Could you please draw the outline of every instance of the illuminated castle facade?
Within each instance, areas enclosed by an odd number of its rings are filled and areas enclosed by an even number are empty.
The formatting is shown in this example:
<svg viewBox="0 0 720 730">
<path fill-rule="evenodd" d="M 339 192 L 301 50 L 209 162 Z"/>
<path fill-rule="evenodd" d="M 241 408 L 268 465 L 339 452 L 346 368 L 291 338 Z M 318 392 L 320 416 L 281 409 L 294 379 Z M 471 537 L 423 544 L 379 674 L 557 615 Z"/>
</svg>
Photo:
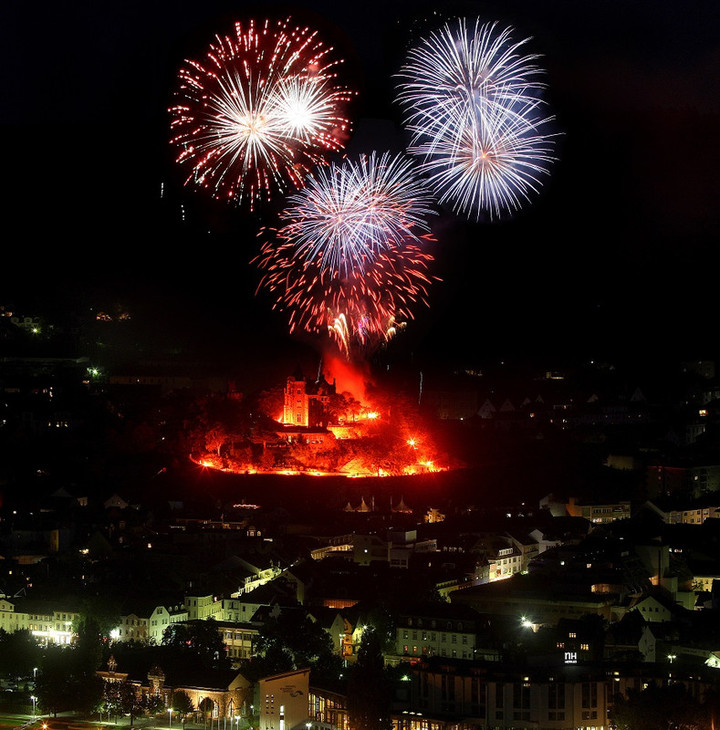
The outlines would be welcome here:
<svg viewBox="0 0 720 730">
<path fill-rule="evenodd" d="M 331 385 L 321 373 L 315 382 L 308 382 L 304 376 L 299 372 L 287 379 L 284 395 L 283 425 L 307 428 L 323 428 L 327 426 L 329 419 L 329 406 L 331 397 L 335 395 L 336 391 L 335 381 Z"/>
</svg>

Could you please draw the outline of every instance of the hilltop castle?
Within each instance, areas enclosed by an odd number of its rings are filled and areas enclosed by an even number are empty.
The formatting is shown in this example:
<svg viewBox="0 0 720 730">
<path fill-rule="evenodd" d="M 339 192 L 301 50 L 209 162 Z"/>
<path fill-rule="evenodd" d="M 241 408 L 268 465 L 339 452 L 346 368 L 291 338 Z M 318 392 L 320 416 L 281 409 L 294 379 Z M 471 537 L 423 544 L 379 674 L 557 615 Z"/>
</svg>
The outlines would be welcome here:
<svg viewBox="0 0 720 730">
<path fill-rule="evenodd" d="M 308 428 L 325 428 L 330 420 L 329 407 L 331 397 L 336 394 L 335 379 L 331 385 L 322 373 L 318 373 L 318 378 L 313 382 L 308 382 L 302 373 L 298 371 L 287 379 L 284 392 L 283 425 Z"/>
</svg>

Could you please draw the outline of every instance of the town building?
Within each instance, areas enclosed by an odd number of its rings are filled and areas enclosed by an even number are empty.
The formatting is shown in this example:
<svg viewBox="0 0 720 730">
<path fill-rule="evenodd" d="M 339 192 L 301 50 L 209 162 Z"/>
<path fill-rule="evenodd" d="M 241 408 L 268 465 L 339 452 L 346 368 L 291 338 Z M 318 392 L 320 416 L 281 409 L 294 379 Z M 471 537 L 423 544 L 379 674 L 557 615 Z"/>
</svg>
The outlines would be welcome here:
<svg viewBox="0 0 720 730">
<path fill-rule="evenodd" d="M 412 661 L 424 656 L 437 656 L 466 659 L 475 659 L 478 635 L 481 625 L 481 617 L 473 610 L 462 605 L 437 603 L 415 607 L 411 610 L 398 613 L 395 617 L 395 657 L 392 661 Z"/>
<path fill-rule="evenodd" d="M 306 723 L 310 722 L 309 717 L 309 685 L 310 669 L 302 669 L 295 671 L 287 672 L 260 679 L 258 683 L 259 723 L 259 730 L 294 730 L 306 727 Z"/>
<path fill-rule="evenodd" d="M 71 643 L 75 630 L 75 625 L 80 617 L 79 607 L 60 600 L 54 601 L 20 598 L 5 597 L 0 597 L 0 629 L 8 633 L 13 633 L 17 631 L 28 630 L 40 644 L 52 644 L 67 645 Z"/>
<path fill-rule="evenodd" d="M 581 501 L 571 496 L 566 506 L 567 513 L 571 516 L 584 518 L 595 524 L 605 524 L 622 519 L 629 519 L 631 516 L 631 504 L 629 500 L 612 503 L 606 503 Z"/>
<path fill-rule="evenodd" d="M 150 599 L 133 599 L 125 602 L 118 625 L 111 633 L 112 638 L 123 641 L 137 641 L 158 644 L 162 643 L 164 633 L 171 624 L 188 620 L 189 616 L 188 612 L 181 603 L 164 605 L 159 605 Z"/>
</svg>

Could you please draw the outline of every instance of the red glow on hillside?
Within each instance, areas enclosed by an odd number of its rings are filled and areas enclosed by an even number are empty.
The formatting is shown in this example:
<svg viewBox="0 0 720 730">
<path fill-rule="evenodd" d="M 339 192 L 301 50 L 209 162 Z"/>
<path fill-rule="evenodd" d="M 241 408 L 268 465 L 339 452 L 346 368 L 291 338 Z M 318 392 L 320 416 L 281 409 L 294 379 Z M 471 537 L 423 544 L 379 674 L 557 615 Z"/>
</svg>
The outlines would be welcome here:
<svg viewBox="0 0 720 730">
<path fill-rule="evenodd" d="M 323 373 L 330 382 L 335 379 L 337 393 L 350 393 L 353 397 L 364 405 L 368 405 L 367 386 L 374 384 L 369 369 L 366 364 L 361 365 L 352 363 L 332 352 L 326 352 L 323 357 Z"/>
<path fill-rule="evenodd" d="M 191 456 L 193 462 L 205 468 L 241 474 L 261 474 L 364 477 L 403 476 L 448 470 L 448 458 L 438 451 L 414 401 L 401 393 L 373 391 L 369 371 L 331 355 L 324 360 L 322 374 L 311 380 L 299 372 L 287 378 L 283 393 L 285 405 L 282 419 L 268 420 L 275 410 L 274 402 L 266 401 L 265 420 L 252 425 L 243 433 L 233 429 L 231 423 L 219 423 L 206 433 Z"/>
</svg>

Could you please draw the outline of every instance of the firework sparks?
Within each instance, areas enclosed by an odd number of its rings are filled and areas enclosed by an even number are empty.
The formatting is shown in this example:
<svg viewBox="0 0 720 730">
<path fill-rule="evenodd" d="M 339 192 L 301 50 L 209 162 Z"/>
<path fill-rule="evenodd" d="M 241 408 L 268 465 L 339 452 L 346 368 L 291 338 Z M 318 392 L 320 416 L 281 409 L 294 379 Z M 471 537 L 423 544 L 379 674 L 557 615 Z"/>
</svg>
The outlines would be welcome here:
<svg viewBox="0 0 720 730">
<path fill-rule="evenodd" d="M 539 95 L 544 86 L 535 55 L 522 55 L 522 47 L 527 41 L 514 42 L 511 28 L 498 30 L 497 24 L 475 22 L 474 27 L 461 19 L 431 34 L 409 53 L 407 62 L 399 73 L 398 102 L 403 106 L 405 126 L 412 136 L 409 151 L 421 159 L 420 170 L 427 175 L 429 184 L 442 203 L 449 205 L 455 212 L 479 217 L 484 211 L 494 217 L 517 210 L 536 193 L 553 160 L 554 137 L 546 132 L 553 118 L 545 114 L 545 105 Z"/>
<path fill-rule="evenodd" d="M 524 203 L 531 201 L 531 194 L 539 191 L 541 176 L 547 174 L 553 158 L 552 139 L 542 132 L 547 120 L 536 116 L 539 110 L 535 104 L 530 104 L 512 114 L 496 109 L 482 123 L 476 119 L 466 119 L 452 134 L 447 130 L 423 138 L 411 149 L 424 159 L 421 168 L 429 177 L 429 183 L 437 192 L 440 201 L 459 213 L 470 211 L 489 211 L 490 215 L 499 217 L 506 211 L 518 210 Z"/>
<path fill-rule="evenodd" d="M 262 198 L 270 199 L 275 191 L 283 192 L 300 186 L 312 166 L 325 162 L 326 155 L 342 149 L 350 127 L 344 111 L 353 94 L 338 81 L 336 68 L 341 62 L 332 58 L 332 49 L 324 45 L 314 30 L 294 27 L 289 19 L 276 23 L 266 20 L 259 28 L 252 20 L 245 25 L 236 22 L 233 35 L 216 37 L 202 61 L 186 61 L 179 73 L 175 104 L 170 108 L 172 143 L 178 150 L 177 162 L 189 171 L 185 182 L 210 190 L 213 196 L 238 201 L 248 200 L 251 206 Z"/>
<path fill-rule="evenodd" d="M 528 92 L 544 89 L 541 70 L 536 63 L 537 55 L 521 53 L 528 39 L 517 42 L 512 39 L 512 28 L 498 29 L 498 23 L 481 23 L 478 19 L 471 28 L 465 19 L 459 19 L 455 24 L 447 24 L 439 31 L 432 33 L 409 52 L 407 62 L 398 75 L 402 80 L 397 98 L 408 109 L 408 123 L 424 121 L 426 115 L 435 118 L 440 110 L 438 106 L 452 109 L 455 115 L 460 109 L 484 110 L 499 104 L 505 108 L 527 98 Z"/>
<path fill-rule="evenodd" d="M 284 223 L 272 240 L 265 241 L 255 262 L 264 273 L 260 286 L 276 295 L 275 306 L 288 311 L 291 332 L 298 328 L 311 332 L 327 332 L 347 355 L 353 342 L 365 347 L 390 339 L 411 315 L 417 302 L 426 303 L 427 292 L 433 278 L 428 272 L 432 257 L 425 249 L 430 236 L 426 218 L 432 213 L 429 194 L 416 177 L 407 159 L 386 154 L 379 157 L 373 155 L 321 169 L 307 183 L 304 189 L 291 196 L 281 218 Z"/>
</svg>

